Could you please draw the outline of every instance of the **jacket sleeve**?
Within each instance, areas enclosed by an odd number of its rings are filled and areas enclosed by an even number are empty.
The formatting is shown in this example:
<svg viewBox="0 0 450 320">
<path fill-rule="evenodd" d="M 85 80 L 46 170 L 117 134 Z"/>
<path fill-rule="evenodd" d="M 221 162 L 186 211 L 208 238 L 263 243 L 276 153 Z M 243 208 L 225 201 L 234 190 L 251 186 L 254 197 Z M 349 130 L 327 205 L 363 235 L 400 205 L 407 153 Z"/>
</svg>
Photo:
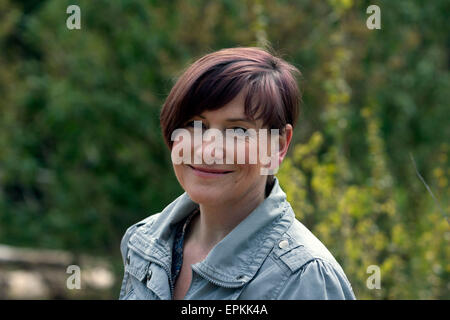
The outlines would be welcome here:
<svg viewBox="0 0 450 320">
<path fill-rule="evenodd" d="M 123 261 L 124 267 L 124 275 L 121 286 L 119 294 L 119 300 L 122 300 L 126 294 L 128 290 L 127 287 L 128 279 L 129 275 L 125 272 L 126 268 L 126 260 L 128 253 L 128 243 L 129 239 L 133 233 L 136 228 L 136 225 L 132 225 L 134 226 L 129 227 L 122 238 L 120 245 L 120 249 Z"/>
<path fill-rule="evenodd" d="M 129 249 L 128 244 L 130 238 L 139 226 L 141 226 L 147 223 L 150 223 L 149 226 L 154 222 L 154 218 L 158 215 L 152 215 L 136 223 L 128 228 L 122 238 L 120 245 L 120 249 L 123 261 L 124 267 L 124 275 L 119 295 L 119 299 L 123 299 L 128 290 L 127 291 L 127 286 L 129 275 L 126 271 L 127 267 L 127 258 Z"/>
<path fill-rule="evenodd" d="M 124 265 L 125 267 L 126 263 L 126 258 L 128 254 L 128 241 L 135 231 L 137 227 L 141 226 L 147 223 L 150 223 L 149 226 L 154 222 L 154 218 L 158 215 L 157 214 L 155 215 L 151 215 L 140 221 L 134 224 L 127 229 L 121 240 L 120 247 L 120 249 Z"/>
<path fill-rule="evenodd" d="M 136 224 L 134 225 L 133 225 L 127 229 L 121 240 L 120 247 L 120 249 L 123 261 L 124 267 L 126 264 L 126 259 L 128 252 L 128 242 L 131 236 L 135 230 L 137 226 Z"/>
<path fill-rule="evenodd" d="M 330 263 L 320 259 L 314 259 L 304 265 L 289 277 L 280 293 L 278 299 L 285 300 L 323 300 L 327 299 L 332 300 L 337 300 L 356 299 L 351 286 L 344 274 L 339 271 Z"/>
</svg>

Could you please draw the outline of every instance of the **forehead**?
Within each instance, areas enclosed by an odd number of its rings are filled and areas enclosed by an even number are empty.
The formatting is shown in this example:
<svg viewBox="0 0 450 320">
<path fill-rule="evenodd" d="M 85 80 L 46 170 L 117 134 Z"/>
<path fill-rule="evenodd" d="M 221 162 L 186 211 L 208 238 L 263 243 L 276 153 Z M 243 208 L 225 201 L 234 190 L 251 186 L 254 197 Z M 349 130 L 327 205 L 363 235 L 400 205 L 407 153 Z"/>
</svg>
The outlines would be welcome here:
<svg viewBox="0 0 450 320">
<path fill-rule="evenodd" d="M 206 110 L 201 113 L 201 115 L 207 118 L 211 117 L 212 118 L 218 117 L 223 118 L 247 118 L 245 114 L 245 94 L 243 89 L 235 98 L 221 108 L 214 110 Z"/>
</svg>

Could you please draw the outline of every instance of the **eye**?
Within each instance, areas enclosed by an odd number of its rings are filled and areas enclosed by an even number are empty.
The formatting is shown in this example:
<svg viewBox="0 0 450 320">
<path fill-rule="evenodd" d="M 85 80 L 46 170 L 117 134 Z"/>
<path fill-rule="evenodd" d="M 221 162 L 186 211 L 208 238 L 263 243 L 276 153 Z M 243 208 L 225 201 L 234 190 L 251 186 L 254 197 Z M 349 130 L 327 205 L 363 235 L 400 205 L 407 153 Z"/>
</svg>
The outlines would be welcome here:
<svg viewBox="0 0 450 320">
<path fill-rule="evenodd" d="M 188 127 L 194 127 L 194 120 L 190 121 L 189 121 L 183 126 Z"/>
<path fill-rule="evenodd" d="M 246 135 L 248 129 L 241 127 L 232 127 L 234 128 L 230 128 L 233 130 L 235 134 L 242 135 Z"/>
<path fill-rule="evenodd" d="M 195 122 L 201 122 L 202 129 L 203 131 L 206 127 L 202 121 L 200 120 L 190 120 L 192 121 L 188 121 L 184 126 L 184 127 L 193 128 L 195 127 Z"/>
</svg>

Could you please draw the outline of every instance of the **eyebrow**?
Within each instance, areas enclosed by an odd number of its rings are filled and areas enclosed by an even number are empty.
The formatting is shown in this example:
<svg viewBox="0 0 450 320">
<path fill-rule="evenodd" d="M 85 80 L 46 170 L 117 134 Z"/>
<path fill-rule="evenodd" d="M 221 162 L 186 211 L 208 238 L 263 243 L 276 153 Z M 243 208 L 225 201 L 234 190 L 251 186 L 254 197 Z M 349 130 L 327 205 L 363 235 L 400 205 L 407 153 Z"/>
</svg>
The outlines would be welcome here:
<svg viewBox="0 0 450 320">
<path fill-rule="evenodd" d="M 251 120 L 247 118 L 227 118 L 229 119 L 225 119 L 225 121 L 230 122 L 236 122 L 240 121 L 245 122 L 252 124 L 256 125 L 255 124 L 255 121 Z M 203 116 L 201 115 L 197 115 L 201 118 L 206 120 L 207 119 Z"/>
</svg>

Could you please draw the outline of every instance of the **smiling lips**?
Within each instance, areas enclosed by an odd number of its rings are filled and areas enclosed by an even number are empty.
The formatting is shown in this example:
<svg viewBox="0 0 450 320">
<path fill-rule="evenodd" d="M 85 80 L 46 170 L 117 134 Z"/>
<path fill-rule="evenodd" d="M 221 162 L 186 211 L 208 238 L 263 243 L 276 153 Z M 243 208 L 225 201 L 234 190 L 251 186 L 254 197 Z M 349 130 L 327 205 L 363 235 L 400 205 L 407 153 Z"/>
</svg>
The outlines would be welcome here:
<svg viewBox="0 0 450 320">
<path fill-rule="evenodd" d="M 233 172 L 233 171 L 218 169 L 213 168 L 205 167 L 194 166 L 188 165 L 193 171 L 197 176 L 204 177 L 213 177 L 222 176 L 229 173 Z"/>
</svg>

